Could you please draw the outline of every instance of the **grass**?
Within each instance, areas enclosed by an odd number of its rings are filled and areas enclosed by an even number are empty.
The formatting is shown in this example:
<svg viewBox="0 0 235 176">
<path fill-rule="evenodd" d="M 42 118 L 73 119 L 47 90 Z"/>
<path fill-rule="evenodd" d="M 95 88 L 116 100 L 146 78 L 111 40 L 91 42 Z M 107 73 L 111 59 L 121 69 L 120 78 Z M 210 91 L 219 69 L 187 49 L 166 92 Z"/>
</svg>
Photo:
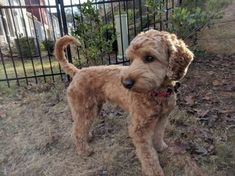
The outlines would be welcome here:
<svg viewBox="0 0 235 176">
<path fill-rule="evenodd" d="M 62 84 L 57 88 L 52 84 L 47 84 L 44 86 L 35 86 L 13 90 L 2 89 L 1 94 L 1 108 L 6 113 L 6 117 L 0 119 L 0 175 L 71 175 L 93 175 L 109 172 L 115 173 L 117 172 L 123 175 L 129 175 L 128 167 L 132 169 L 134 173 L 139 171 L 139 164 L 135 157 L 131 163 L 126 155 L 135 156 L 133 148 L 129 141 L 126 131 L 126 126 L 124 126 L 125 114 L 119 115 L 118 119 L 111 119 L 109 111 L 108 113 L 107 120 L 104 124 L 102 116 L 97 120 L 93 128 L 94 138 L 92 144 L 96 152 L 94 156 L 89 158 L 81 158 L 76 155 L 76 151 L 70 135 L 72 124 L 70 117 L 70 113 L 66 102 L 65 93 L 65 88 Z M 105 126 L 110 129 L 106 133 Z M 109 105 L 106 110 L 111 109 Z M 110 126 L 114 126 L 111 131 Z M 121 129 L 121 133 L 117 132 Z M 125 163 L 123 166 L 123 158 Z"/>
<path fill-rule="evenodd" d="M 135 149 L 128 134 L 128 115 L 115 106 L 110 104 L 105 104 L 100 115 L 96 120 L 92 128 L 93 138 L 91 145 L 94 149 L 95 153 L 90 157 L 86 158 L 82 158 L 77 155 L 74 143 L 71 138 L 71 130 L 72 124 L 71 115 L 67 104 L 66 93 L 66 88 L 64 84 L 46 83 L 48 84 L 32 85 L 25 87 L 14 87 L 8 88 L 1 85 L 0 94 L 0 176 L 20 176 L 29 175 L 52 176 L 58 175 L 59 176 L 89 176 L 100 175 L 137 176 L 141 175 L 141 169 L 139 161 L 135 154 Z M 160 154 L 160 161 L 166 175 L 169 176 L 200 176 L 207 175 L 205 171 L 209 174 L 214 176 L 227 175 L 231 175 L 235 172 L 233 168 L 234 162 L 234 148 L 232 144 L 234 139 L 230 139 L 226 142 L 217 141 L 216 148 L 216 154 L 211 156 L 203 155 L 193 155 L 189 143 L 196 143 L 198 147 L 205 145 L 200 135 L 201 131 L 207 129 L 198 122 L 196 117 L 189 115 L 181 109 L 177 108 L 170 114 L 170 122 L 168 126 L 165 139 L 169 146 L 168 150 Z M 218 139 L 225 135 L 219 128 L 213 135 L 217 135 Z"/>
<path fill-rule="evenodd" d="M 118 107 L 108 104 L 105 105 L 100 115 L 96 120 L 92 128 L 93 138 L 91 145 L 95 150 L 95 154 L 91 157 L 87 158 L 82 158 L 76 155 L 76 149 L 70 135 L 72 124 L 70 112 L 67 103 L 65 93 L 65 86 L 62 84 L 54 84 L 50 83 L 43 85 L 35 85 L 26 87 L 14 88 L 2 88 L 0 92 L 1 96 L 0 102 L 1 106 L 0 127 L 0 175 L 15 175 L 19 176 L 28 175 L 39 175 L 52 176 L 56 175 L 71 176 L 115 175 L 122 176 L 137 176 L 141 175 L 141 169 L 140 164 L 135 154 L 135 150 L 127 131 L 128 121 L 128 114 L 123 112 Z M 176 171 L 182 175 L 191 176 L 187 174 L 183 174 L 184 170 L 176 169 L 182 167 L 191 167 L 192 164 L 185 164 L 184 159 L 189 163 L 194 163 L 189 156 L 184 154 L 175 156 L 174 151 L 167 154 L 161 154 L 161 163 L 166 173 L 173 176 Z M 173 112 L 173 116 L 185 118 L 185 114 L 177 109 Z M 177 138 L 176 129 L 170 125 L 167 139 L 173 133 Z M 174 160 L 167 162 L 171 157 L 176 158 L 182 162 L 177 162 Z M 200 170 L 196 167 L 198 173 Z"/>
<path fill-rule="evenodd" d="M 29 59 L 24 59 L 23 64 L 20 58 L 14 58 L 15 68 L 14 70 L 14 66 L 12 61 L 10 58 L 4 59 L 4 62 L 8 78 L 14 78 L 16 77 L 15 70 L 16 68 L 16 70 L 18 77 L 25 77 L 25 74 L 28 76 L 34 76 L 34 70 L 35 68 L 36 75 L 41 75 L 43 74 L 43 70 L 44 69 L 44 73 L 46 74 L 59 73 L 59 67 L 58 63 L 54 58 L 53 56 L 51 59 L 51 64 L 48 57 L 42 59 L 42 65 L 40 59 L 39 58 L 35 58 L 34 57 L 33 62 Z M 3 65 L 1 62 L 0 67 L 0 79 L 5 79 L 6 77 Z M 24 69 L 25 66 L 26 74 L 25 72 L 24 74 Z M 42 66 L 43 64 L 43 68 L 43 69 L 42 69 Z M 24 67 L 23 66 L 24 63 Z M 34 69 L 33 67 L 34 65 Z"/>
</svg>

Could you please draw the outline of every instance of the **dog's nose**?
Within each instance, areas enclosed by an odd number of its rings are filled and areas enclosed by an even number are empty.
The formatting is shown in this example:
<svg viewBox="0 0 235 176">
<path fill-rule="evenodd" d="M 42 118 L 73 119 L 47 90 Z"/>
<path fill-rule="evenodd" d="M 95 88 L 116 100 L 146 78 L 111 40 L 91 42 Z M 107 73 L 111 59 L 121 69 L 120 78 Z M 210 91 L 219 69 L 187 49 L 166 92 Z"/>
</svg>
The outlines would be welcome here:
<svg viewBox="0 0 235 176">
<path fill-rule="evenodd" d="M 129 79 L 125 80 L 122 80 L 122 83 L 125 88 L 130 89 L 132 88 L 135 82 L 133 81 L 135 80 Z"/>
</svg>

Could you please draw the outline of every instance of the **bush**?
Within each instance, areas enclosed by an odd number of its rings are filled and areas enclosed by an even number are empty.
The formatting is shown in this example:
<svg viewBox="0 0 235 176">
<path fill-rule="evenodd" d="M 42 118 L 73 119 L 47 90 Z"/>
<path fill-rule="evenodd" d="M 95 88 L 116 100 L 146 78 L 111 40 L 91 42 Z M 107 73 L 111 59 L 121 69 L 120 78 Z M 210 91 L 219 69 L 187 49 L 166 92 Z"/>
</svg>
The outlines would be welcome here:
<svg viewBox="0 0 235 176">
<path fill-rule="evenodd" d="M 88 0 L 87 2 L 83 3 L 79 10 L 80 10 L 80 15 L 75 16 L 77 27 L 72 33 L 73 35 L 81 37 L 80 38 L 80 40 L 84 47 L 81 50 L 81 54 L 87 59 L 93 63 L 98 64 L 101 62 L 101 58 L 106 54 L 111 52 L 113 48 L 113 44 L 116 39 L 115 40 L 115 35 L 113 29 L 113 25 L 111 24 L 107 24 L 102 21 L 104 21 L 100 15 L 98 9 L 97 9 L 92 5 L 92 1 Z"/>
<path fill-rule="evenodd" d="M 30 58 L 28 57 L 33 57 L 38 55 L 38 50 L 37 46 L 35 42 L 35 38 L 31 37 L 20 37 L 22 38 L 15 39 L 15 43 L 17 51 L 17 54 L 21 55 L 23 57 Z"/>
<path fill-rule="evenodd" d="M 168 31 L 176 33 L 179 36 L 184 39 L 189 38 L 196 44 L 196 34 L 206 27 L 211 27 L 209 26 L 213 25 L 215 20 L 220 18 L 224 15 L 222 9 L 232 2 L 232 0 L 206 0 L 208 1 L 202 0 L 184 0 L 180 6 L 181 7 L 177 7 L 172 11 L 172 15 L 170 19 L 171 27 Z M 145 5 L 149 10 L 149 15 L 151 20 L 153 14 L 155 14 L 159 19 L 159 16 L 165 16 L 163 15 L 167 9 L 165 8 L 165 4 L 166 2 L 162 0 L 157 1 L 153 0 L 146 0 Z"/>
<path fill-rule="evenodd" d="M 185 38 L 194 38 L 195 34 L 196 34 L 204 28 L 209 27 L 214 24 L 214 21 L 223 17 L 223 13 L 222 9 L 226 6 L 232 2 L 232 0 L 210 0 L 206 1 L 202 0 L 193 1 L 189 0 L 185 0 L 181 5 L 181 7 L 176 8 L 173 12 L 171 21 L 173 27 L 170 31 L 177 33 L 180 37 Z"/>
<path fill-rule="evenodd" d="M 185 38 L 189 36 L 194 36 L 191 34 L 193 34 L 199 30 L 200 30 L 200 26 L 204 26 L 208 21 L 208 14 L 200 8 L 199 7 L 189 10 L 188 8 L 180 7 L 181 8 L 176 8 L 173 14 L 172 15 L 172 21 L 173 27 L 171 30 L 176 33 L 182 38 Z"/>
<path fill-rule="evenodd" d="M 55 42 L 52 40 L 46 40 L 42 42 L 42 43 L 44 47 L 48 52 L 49 56 L 52 56 L 53 55 Z"/>
</svg>

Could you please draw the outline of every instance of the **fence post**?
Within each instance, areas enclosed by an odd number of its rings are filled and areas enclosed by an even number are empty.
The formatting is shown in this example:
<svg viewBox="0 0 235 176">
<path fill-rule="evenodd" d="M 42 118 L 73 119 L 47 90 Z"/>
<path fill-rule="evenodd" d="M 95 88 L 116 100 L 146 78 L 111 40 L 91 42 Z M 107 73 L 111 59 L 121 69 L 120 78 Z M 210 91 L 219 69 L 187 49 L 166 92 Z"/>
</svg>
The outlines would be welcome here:
<svg viewBox="0 0 235 176">
<path fill-rule="evenodd" d="M 64 5 L 64 0 L 58 0 L 58 2 L 60 5 L 61 16 L 62 20 L 63 28 L 63 34 L 66 35 L 68 34 L 68 30 L 66 17 Z M 71 50 L 69 46 L 67 48 L 67 57 L 69 62 L 71 63 L 73 62 L 72 59 Z"/>
<path fill-rule="evenodd" d="M 64 5 L 64 0 L 57 0 L 58 4 L 60 4 L 61 19 L 62 19 L 63 30 L 62 34 L 63 32 L 63 35 L 67 35 L 68 34 L 68 30 L 66 17 Z M 71 63 L 73 62 L 72 59 L 71 50 L 69 45 L 67 48 L 67 57 L 69 62 Z M 69 75 L 67 75 L 68 82 L 69 81 L 71 81 L 71 79 Z"/>
<path fill-rule="evenodd" d="M 61 14 L 59 4 L 60 4 L 60 0 L 55 0 L 56 4 L 56 8 L 58 19 L 59 26 L 60 32 L 61 37 L 63 34 L 63 30 L 62 24 L 61 20 L 62 22 L 61 18 Z"/>
<path fill-rule="evenodd" d="M 128 47 L 128 23 L 127 14 L 118 14 L 120 15 L 115 15 L 115 26 L 117 35 L 118 49 L 118 56 L 117 54 L 118 61 L 122 61 L 125 56 L 125 52 Z"/>
</svg>

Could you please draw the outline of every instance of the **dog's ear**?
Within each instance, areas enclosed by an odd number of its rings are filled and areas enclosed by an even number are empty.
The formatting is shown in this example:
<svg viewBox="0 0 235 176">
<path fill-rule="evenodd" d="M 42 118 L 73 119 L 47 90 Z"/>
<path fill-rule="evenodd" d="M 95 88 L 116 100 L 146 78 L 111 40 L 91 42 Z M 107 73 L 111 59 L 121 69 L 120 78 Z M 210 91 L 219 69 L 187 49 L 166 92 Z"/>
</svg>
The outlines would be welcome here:
<svg viewBox="0 0 235 176">
<path fill-rule="evenodd" d="M 168 32 L 168 34 L 164 36 L 166 43 L 167 41 L 169 59 L 169 63 L 167 73 L 167 77 L 171 80 L 177 81 L 183 78 L 187 71 L 188 67 L 192 61 L 194 57 L 193 53 L 187 48 L 187 46 L 182 40 L 178 39 L 176 35 L 174 34 L 169 34 Z"/>
</svg>

